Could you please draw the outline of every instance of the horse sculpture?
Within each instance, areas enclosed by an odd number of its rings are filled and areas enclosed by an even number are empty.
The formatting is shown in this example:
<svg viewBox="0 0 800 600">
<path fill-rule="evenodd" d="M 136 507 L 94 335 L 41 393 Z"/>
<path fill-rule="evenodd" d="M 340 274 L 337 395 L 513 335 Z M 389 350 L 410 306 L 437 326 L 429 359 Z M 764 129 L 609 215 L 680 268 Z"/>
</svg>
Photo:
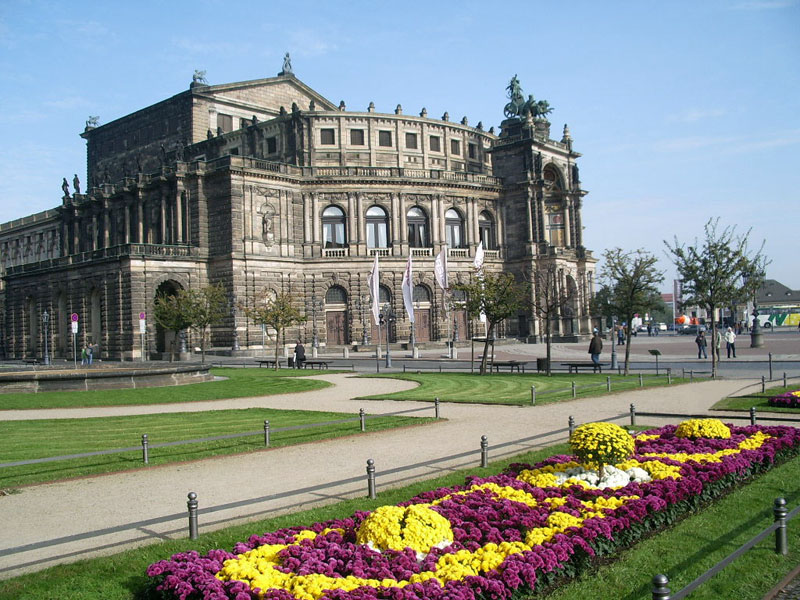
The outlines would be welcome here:
<svg viewBox="0 0 800 600">
<path fill-rule="evenodd" d="M 545 117 L 554 110 L 546 100 L 536 101 L 531 93 L 525 101 L 519 81 L 515 75 L 511 80 L 507 88 L 508 96 L 510 100 L 504 107 L 504 113 L 506 117 L 510 119 L 516 117 L 524 119 L 529 115 L 533 118 Z"/>
</svg>

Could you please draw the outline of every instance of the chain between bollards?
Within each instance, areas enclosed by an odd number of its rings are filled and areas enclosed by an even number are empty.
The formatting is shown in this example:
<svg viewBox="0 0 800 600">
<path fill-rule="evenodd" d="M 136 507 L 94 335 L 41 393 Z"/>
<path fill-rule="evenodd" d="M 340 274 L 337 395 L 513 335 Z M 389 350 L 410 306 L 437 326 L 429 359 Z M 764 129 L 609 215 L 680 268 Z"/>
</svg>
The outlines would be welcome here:
<svg viewBox="0 0 800 600">
<path fill-rule="evenodd" d="M 141 442 L 142 444 L 142 448 L 143 464 L 149 464 L 149 449 L 148 444 L 149 446 L 148 434 L 143 434 Z"/>
<path fill-rule="evenodd" d="M 198 507 L 197 494 L 191 491 L 188 495 L 187 508 L 188 506 L 189 532 L 189 538 L 195 541 L 198 537 L 198 519 L 197 515 Z"/>
<path fill-rule="evenodd" d="M 670 600 L 671 592 L 668 586 L 669 584 L 669 580 L 667 576 L 662 574 L 656 574 L 652 580 L 652 600 Z"/>
<path fill-rule="evenodd" d="M 435 397 L 434 404 L 435 414 L 435 418 L 438 419 L 440 418 L 440 401 L 438 397 Z"/>
<path fill-rule="evenodd" d="M 481 454 L 481 467 L 484 468 L 488 467 L 488 450 L 489 446 L 488 443 L 488 439 L 486 435 L 482 435 L 480 444 Z"/>
<path fill-rule="evenodd" d="M 366 473 L 367 471 L 368 497 L 371 499 L 376 499 L 377 496 L 376 489 L 375 468 L 373 459 L 368 459 L 367 462 Z"/>
<path fill-rule="evenodd" d="M 635 406 L 632 402 L 630 405 L 630 425 L 632 426 L 636 426 L 636 413 Z"/>
<path fill-rule="evenodd" d="M 360 428 L 361 432 L 365 432 L 366 430 L 365 414 L 365 410 L 362 408 L 359 409 Z"/>
<path fill-rule="evenodd" d="M 606 378 L 606 387 L 608 392 L 612 391 L 611 390 L 611 378 L 612 377 L 608 376 Z"/>
<path fill-rule="evenodd" d="M 574 432 L 575 428 L 575 422 L 574 418 L 571 414 L 568 418 L 568 423 L 569 437 L 571 438 Z"/>
<path fill-rule="evenodd" d="M 269 420 L 265 420 L 264 423 L 264 443 L 265 447 L 269 447 L 270 445 L 270 425 Z"/>
<path fill-rule="evenodd" d="M 536 403 L 536 389 L 535 385 L 531 385 L 531 404 L 533 407 Z"/>
<path fill-rule="evenodd" d="M 773 508 L 774 520 L 778 523 L 778 527 L 775 532 L 775 552 L 782 555 L 788 555 L 788 550 L 786 520 L 788 512 L 785 499 L 781 497 L 775 499 Z"/>
<path fill-rule="evenodd" d="M 572 394 L 572 398 L 576 398 L 576 385 L 575 381 L 573 381 L 571 382 Z"/>
<path fill-rule="evenodd" d="M 750 419 L 750 423 L 752 426 L 756 425 L 756 408 L 752 406 L 749 410 Z"/>
</svg>

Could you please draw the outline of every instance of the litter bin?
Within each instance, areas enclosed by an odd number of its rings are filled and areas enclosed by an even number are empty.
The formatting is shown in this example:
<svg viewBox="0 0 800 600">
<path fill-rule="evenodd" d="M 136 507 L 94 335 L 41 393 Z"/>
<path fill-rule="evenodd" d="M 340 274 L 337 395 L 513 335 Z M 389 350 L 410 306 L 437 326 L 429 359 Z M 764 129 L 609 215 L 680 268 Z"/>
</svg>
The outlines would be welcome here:
<svg viewBox="0 0 800 600">
<path fill-rule="evenodd" d="M 547 370 L 547 358 L 537 358 L 536 361 L 537 368 L 537 372 L 546 372 Z"/>
<path fill-rule="evenodd" d="M 288 368 L 294 368 L 294 358 L 293 356 L 289 356 L 287 360 L 288 360 Z"/>
</svg>

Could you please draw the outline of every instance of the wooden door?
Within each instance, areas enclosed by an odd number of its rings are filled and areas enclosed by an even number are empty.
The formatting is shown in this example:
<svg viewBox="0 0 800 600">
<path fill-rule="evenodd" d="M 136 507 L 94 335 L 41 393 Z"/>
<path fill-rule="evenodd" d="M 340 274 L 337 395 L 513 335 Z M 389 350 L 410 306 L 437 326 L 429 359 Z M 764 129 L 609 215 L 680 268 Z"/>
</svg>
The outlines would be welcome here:
<svg viewBox="0 0 800 600">
<path fill-rule="evenodd" d="M 348 343 L 347 326 L 346 311 L 326 311 L 326 322 L 327 346 L 340 345 L 344 345 Z"/>
<path fill-rule="evenodd" d="M 458 341 L 468 340 L 470 337 L 469 335 L 467 313 L 466 310 L 455 310 L 454 313 L 455 322 L 457 323 L 458 331 Z"/>
<path fill-rule="evenodd" d="M 431 334 L 430 309 L 418 309 L 414 311 L 415 319 L 415 336 L 417 342 L 427 342 L 431 340 Z"/>
</svg>

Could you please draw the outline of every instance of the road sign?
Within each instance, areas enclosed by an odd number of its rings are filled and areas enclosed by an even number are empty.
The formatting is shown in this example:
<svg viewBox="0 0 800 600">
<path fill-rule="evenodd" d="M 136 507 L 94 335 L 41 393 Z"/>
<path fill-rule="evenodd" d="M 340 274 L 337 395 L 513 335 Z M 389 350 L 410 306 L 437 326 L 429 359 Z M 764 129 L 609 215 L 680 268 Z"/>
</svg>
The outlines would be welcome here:
<svg viewBox="0 0 800 600">
<path fill-rule="evenodd" d="M 72 313 L 71 316 L 71 320 L 73 323 L 77 323 L 79 321 L 79 317 L 77 313 Z"/>
<path fill-rule="evenodd" d="M 141 320 L 145 320 L 146 318 L 146 313 L 143 311 L 139 313 L 139 319 Z"/>
<path fill-rule="evenodd" d="M 146 332 L 146 320 L 142 318 L 139 321 L 140 334 L 145 334 Z"/>
<path fill-rule="evenodd" d="M 71 324 L 71 331 L 73 334 L 77 334 L 78 332 L 78 322 L 77 320 L 73 320 Z"/>
</svg>

